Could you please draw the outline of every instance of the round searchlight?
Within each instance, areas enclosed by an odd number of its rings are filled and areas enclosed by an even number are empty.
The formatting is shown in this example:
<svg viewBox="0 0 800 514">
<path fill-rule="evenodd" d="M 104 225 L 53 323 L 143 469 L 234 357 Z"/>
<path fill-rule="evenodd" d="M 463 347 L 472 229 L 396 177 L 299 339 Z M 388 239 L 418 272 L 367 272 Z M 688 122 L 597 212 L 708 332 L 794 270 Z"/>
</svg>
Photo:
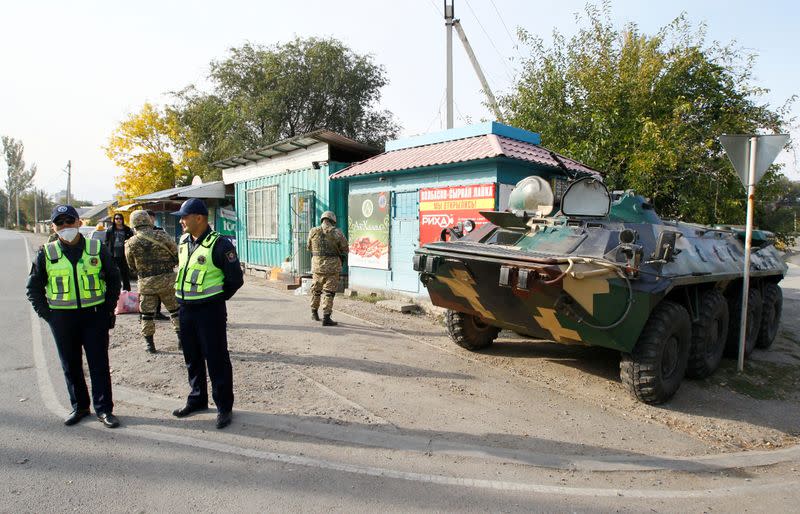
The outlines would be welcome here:
<svg viewBox="0 0 800 514">
<path fill-rule="evenodd" d="M 540 216 L 547 216 L 553 211 L 554 203 L 554 195 L 551 187 L 548 181 L 538 176 L 529 176 L 517 183 L 517 184 L 510 194 L 509 199 L 509 209 L 513 211 L 522 211 L 533 212 Z"/>
</svg>

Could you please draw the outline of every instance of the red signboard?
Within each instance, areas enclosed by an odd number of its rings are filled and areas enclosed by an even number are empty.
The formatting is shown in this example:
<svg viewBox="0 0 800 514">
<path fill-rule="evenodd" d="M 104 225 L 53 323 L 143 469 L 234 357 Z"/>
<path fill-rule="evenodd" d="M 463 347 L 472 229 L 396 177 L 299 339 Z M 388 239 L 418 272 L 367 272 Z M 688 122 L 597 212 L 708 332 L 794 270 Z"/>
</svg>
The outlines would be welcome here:
<svg viewBox="0 0 800 514">
<path fill-rule="evenodd" d="M 478 227 L 488 222 L 478 212 L 495 209 L 495 183 L 486 184 L 420 189 L 419 207 L 420 231 L 420 245 L 439 240 L 442 229 L 449 227 L 466 220 L 473 220 Z"/>
</svg>

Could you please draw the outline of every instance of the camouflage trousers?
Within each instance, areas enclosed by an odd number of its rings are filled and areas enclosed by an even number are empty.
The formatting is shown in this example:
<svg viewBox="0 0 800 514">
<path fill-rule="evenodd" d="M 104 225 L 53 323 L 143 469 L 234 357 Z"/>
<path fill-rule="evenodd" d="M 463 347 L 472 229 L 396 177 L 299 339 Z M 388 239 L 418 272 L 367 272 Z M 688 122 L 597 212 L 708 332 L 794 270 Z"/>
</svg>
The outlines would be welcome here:
<svg viewBox="0 0 800 514">
<path fill-rule="evenodd" d="M 175 295 L 175 273 L 168 273 L 151 277 L 140 279 L 138 285 L 140 300 L 139 308 L 141 315 L 141 333 L 144 337 L 155 335 L 155 315 L 159 300 L 169 312 L 169 316 L 175 331 L 179 333 L 179 307 Z"/>
<path fill-rule="evenodd" d="M 332 312 L 334 299 L 339 283 L 339 272 L 335 273 L 314 273 L 312 276 L 312 284 L 310 289 L 311 299 L 311 310 L 317 310 L 320 306 L 321 302 L 323 315 L 330 315 Z"/>
</svg>

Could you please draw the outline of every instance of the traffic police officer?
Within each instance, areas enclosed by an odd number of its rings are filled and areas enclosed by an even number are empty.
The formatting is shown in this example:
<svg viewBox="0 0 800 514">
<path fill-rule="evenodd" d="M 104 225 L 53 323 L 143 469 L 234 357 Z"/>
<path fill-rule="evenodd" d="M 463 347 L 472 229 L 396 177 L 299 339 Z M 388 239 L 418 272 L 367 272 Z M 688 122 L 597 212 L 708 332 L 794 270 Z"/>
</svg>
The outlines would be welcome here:
<svg viewBox="0 0 800 514">
<path fill-rule="evenodd" d="M 70 427 L 89 414 L 90 401 L 82 364 L 82 351 L 85 351 L 92 385 L 92 401 L 98 418 L 107 428 L 116 428 L 120 423 L 113 414 L 112 390 L 108 355 L 109 329 L 113 328 L 115 320 L 114 311 L 121 287 L 119 271 L 107 248 L 97 240 L 87 240 L 77 231 L 82 223 L 75 208 L 69 205 L 57 205 L 51 213 L 52 229 L 58 234 L 58 240 L 49 242 L 40 249 L 33 264 L 27 284 L 27 296 L 37 314 L 49 323 L 58 350 L 73 411 L 63 422 Z"/>
<path fill-rule="evenodd" d="M 194 198 L 184 202 L 179 211 L 171 213 L 179 217 L 184 234 L 180 240 L 178 272 L 175 284 L 175 293 L 180 306 L 180 334 L 191 390 L 184 406 L 173 411 L 173 415 L 180 418 L 208 408 L 208 398 L 206 372 L 207 367 L 212 389 L 212 396 L 218 410 L 216 426 L 220 430 L 230 424 L 234 398 L 233 391 L 232 368 L 227 344 L 226 323 L 227 315 L 225 302 L 243 285 L 243 274 L 235 249 L 230 241 L 211 229 L 208 223 L 208 211 L 202 200 Z"/>
<path fill-rule="evenodd" d="M 175 330 L 179 335 L 178 306 L 175 296 L 175 282 L 176 276 L 174 269 L 178 262 L 176 245 L 173 239 L 167 235 L 165 231 L 156 231 L 153 226 L 151 216 L 144 210 L 133 211 L 130 218 L 135 235 L 125 242 L 125 253 L 129 269 L 138 274 L 139 308 L 141 315 L 141 333 L 145 340 L 145 350 L 150 353 L 156 353 L 154 341 L 156 309 L 162 301 L 167 308 Z"/>
<path fill-rule="evenodd" d="M 339 324 L 331 319 L 334 298 L 339 284 L 339 277 L 342 267 L 342 262 L 348 251 L 348 242 L 344 235 L 336 226 L 336 215 L 331 211 L 326 211 L 322 214 L 320 226 L 312 228 L 308 235 L 307 247 L 312 253 L 312 273 L 311 300 L 312 320 L 320 321 L 318 310 L 322 295 L 322 307 L 323 313 L 322 326 L 335 326 Z"/>
</svg>

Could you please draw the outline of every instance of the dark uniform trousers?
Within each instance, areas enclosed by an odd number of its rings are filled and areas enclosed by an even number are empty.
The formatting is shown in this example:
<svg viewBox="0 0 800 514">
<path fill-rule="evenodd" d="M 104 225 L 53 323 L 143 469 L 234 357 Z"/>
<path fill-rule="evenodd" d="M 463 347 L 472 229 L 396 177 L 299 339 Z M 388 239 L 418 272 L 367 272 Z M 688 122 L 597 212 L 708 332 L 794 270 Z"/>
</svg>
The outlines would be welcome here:
<svg viewBox="0 0 800 514">
<path fill-rule="evenodd" d="M 97 414 L 113 412 L 112 390 L 108 356 L 109 333 L 108 328 L 109 318 L 104 306 L 73 310 L 51 310 L 48 322 L 54 337 L 65 378 L 68 392 L 73 409 L 83 410 L 88 409 L 90 405 L 87 387 L 83 372 L 82 351 L 85 351 L 91 380 L 93 405 Z"/>
<path fill-rule="evenodd" d="M 191 391 L 187 399 L 187 404 L 196 407 L 206 407 L 208 403 L 208 396 L 206 376 L 206 362 L 212 387 L 212 396 L 218 411 L 223 413 L 231 411 L 234 402 L 232 368 L 228 349 L 226 329 L 227 313 L 225 301 L 221 298 L 204 303 L 194 303 L 186 302 L 181 304 L 179 317 L 180 323 L 180 335 Z"/>
</svg>

